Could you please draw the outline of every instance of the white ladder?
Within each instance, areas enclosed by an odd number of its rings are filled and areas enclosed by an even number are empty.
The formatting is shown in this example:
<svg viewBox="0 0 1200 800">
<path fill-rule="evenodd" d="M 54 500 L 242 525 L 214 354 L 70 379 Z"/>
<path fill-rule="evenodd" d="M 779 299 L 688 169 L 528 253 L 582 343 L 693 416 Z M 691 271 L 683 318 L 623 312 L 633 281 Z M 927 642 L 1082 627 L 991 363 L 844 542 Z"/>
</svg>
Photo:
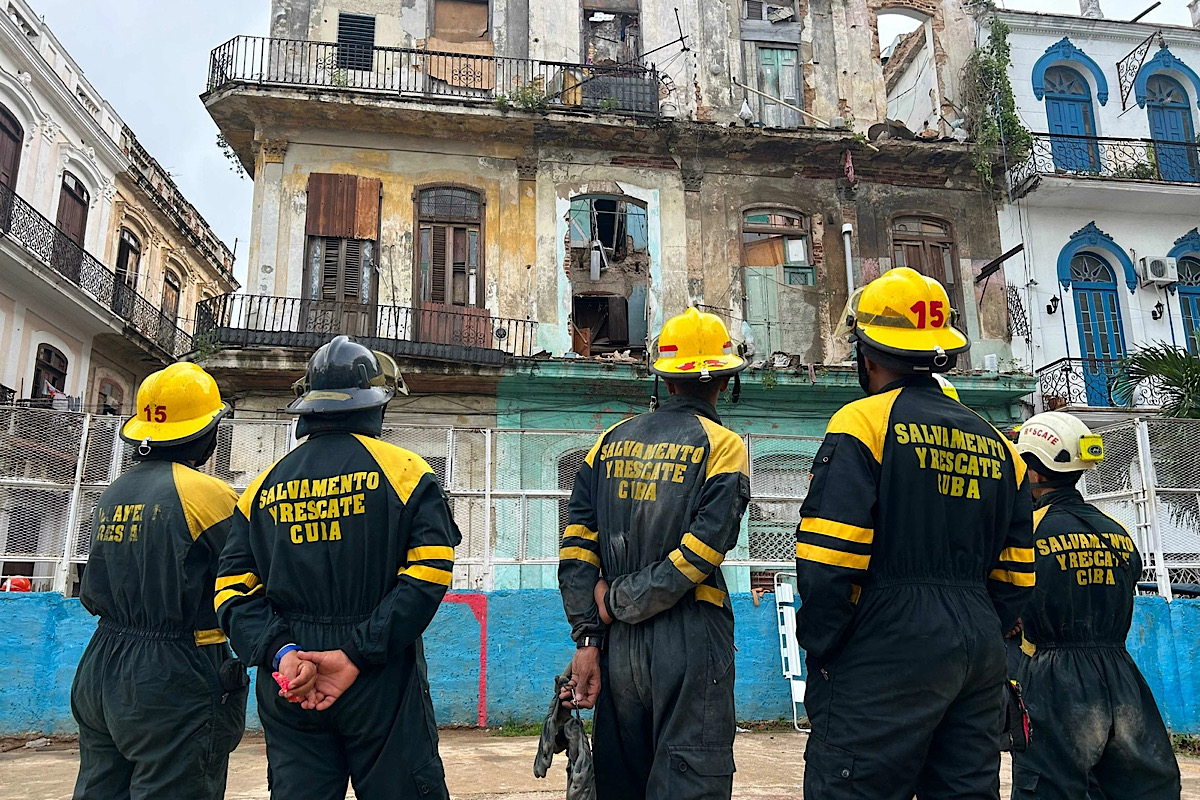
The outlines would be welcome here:
<svg viewBox="0 0 1200 800">
<path fill-rule="evenodd" d="M 805 696 L 806 682 L 804 678 L 804 662 L 796 636 L 796 616 L 795 573 L 782 571 L 774 575 L 774 590 L 780 641 L 782 668 L 783 677 L 788 681 L 791 695 L 794 727 L 799 731 L 809 730 L 801 727 L 802 706 Z"/>
</svg>

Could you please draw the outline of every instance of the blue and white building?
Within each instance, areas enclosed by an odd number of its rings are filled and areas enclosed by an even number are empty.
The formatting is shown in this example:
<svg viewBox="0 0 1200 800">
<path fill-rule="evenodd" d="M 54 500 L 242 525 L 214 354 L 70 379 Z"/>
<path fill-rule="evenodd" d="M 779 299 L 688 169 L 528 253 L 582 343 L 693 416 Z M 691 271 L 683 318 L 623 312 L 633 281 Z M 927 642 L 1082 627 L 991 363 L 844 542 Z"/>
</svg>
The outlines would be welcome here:
<svg viewBox="0 0 1200 800">
<path fill-rule="evenodd" d="M 1200 29 L 1030 12 L 998 11 L 994 16 L 1008 25 L 1012 59 L 1010 75 L 1020 117 L 1034 136 L 1032 152 L 1024 162 L 1009 164 L 1008 201 L 1000 210 L 1000 229 L 1005 251 L 1023 242 L 1024 250 L 1005 263 L 1015 360 L 1039 376 L 1035 411 L 1065 407 L 1099 409 L 1156 405 L 1152 389 L 1141 390 L 1136 398 L 1117 397 L 1111 382 L 1116 360 L 1141 346 L 1162 342 L 1200 352 L 1200 124 Z M 1200 25 L 1197 2 L 1191 6 L 1194 21 Z M 1084 12 L 1099 13 L 1092 3 Z"/>
</svg>

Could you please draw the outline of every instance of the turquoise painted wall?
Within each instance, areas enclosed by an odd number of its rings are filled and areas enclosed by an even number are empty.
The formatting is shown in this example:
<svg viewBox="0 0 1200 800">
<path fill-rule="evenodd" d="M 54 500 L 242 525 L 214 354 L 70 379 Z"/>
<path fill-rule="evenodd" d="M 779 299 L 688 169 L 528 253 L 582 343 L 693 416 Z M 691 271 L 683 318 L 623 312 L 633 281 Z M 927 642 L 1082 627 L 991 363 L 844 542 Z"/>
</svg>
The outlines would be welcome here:
<svg viewBox="0 0 1200 800">
<path fill-rule="evenodd" d="M 479 723 L 481 652 L 487 655 L 485 712 L 488 724 L 541 722 L 547 710 L 553 678 L 569 661 L 573 649 L 557 591 L 499 591 L 487 595 L 457 594 L 440 609 L 424 639 L 436 712 L 440 724 L 475 724 Z M 79 659 L 95 625 L 78 601 L 51 594 L 0 594 L 0 697 L 0 735 L 73 733 L 77 729 L 70 715 L 69 690 Z M 1177 733 L 1200 733 L 1200 600 L 1178 600 L 1169 605 L 1159 598 L 1137 598 L 1128 646 L 1151 688 L 1170 727 Z M 732 595 L 736 624 L 736 698 L 738 719 L 774 719 L 791 716 L 788 687 L 781 676 L 775 608 L 770 596 L 757 608 L 748 594 Z M 486 632 L 471 608 L 471 602 L 486 610 Z M 251 702 L 248 727 L 258 728 L 257 713 Z"/>
</svg>

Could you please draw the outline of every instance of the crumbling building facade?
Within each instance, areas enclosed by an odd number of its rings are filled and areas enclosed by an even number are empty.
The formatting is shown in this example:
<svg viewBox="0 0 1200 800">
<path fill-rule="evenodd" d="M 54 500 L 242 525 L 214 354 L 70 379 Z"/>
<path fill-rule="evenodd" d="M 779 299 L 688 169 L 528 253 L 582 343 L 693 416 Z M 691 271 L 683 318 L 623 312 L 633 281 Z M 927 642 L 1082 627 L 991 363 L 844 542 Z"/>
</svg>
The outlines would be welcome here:
<svg viewBox="0 0 1200 800">
<path fill-rule="evenodd" d="M 590 431 L 645 408 L 652 384 L 646 377 L 645 357 L 664 319 L 692 304 L 721 315 L 752 360 L 739 405 L 721 404 L 727 423 L 742 433 L 821 434 L 831 413 L 859 392 L 846 345 L 834 337 L 849 291 L 897 265 L 909 265 L 945 282 L 975 347 L 957 382 L 965 399 L 999 422 L 1009 420 L 1030 381 L 995 369 L 1011 357 L 1003 275 L 977 281 L 980 271 L 1001 253 L 994 195 L 980 182 L 967 147 L 949 135 L 960 64 L 951 63 L 952 37 L 972 36 L 958 3 L 902 0 L 889 4 L 921 18 L 934 57 L 938 116 L 932 140 L 875 137 L 888 105 L 874 17 L 888 2 L 636 0 L 274 0 L 270 37 L 238 37 L 213 50 L 204 103 L 256 183 L 246 294 L 214 298 L 201 306 L 199 326 L 213 346 L 206 361 L 232 393 L 237 415 L 275 416 L 312 349 L 338 332 L 354 335 L 396 356 L 414 392 L 388 411 L 395 423 Z M 579 458 L 571 453 L 539 452 L 539 459 Z"/>
</svg>

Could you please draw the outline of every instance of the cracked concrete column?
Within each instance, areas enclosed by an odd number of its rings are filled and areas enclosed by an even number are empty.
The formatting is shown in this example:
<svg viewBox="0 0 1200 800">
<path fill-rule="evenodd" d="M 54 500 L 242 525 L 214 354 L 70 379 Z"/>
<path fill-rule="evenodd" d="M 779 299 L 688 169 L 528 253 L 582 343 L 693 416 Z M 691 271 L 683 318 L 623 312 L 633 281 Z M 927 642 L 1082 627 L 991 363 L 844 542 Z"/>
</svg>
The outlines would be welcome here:
<svg viewBox="0 0 1200 800">
<path fill-rule="evenodd" d="M 258 150 L 254 194 L 254 210 L 250 240 L 251 246 L 248 258 L 247 290 L 252 294 L 269 295 L 283 294 L 286 285 L 286 278 L 277 267 L 279 228 L 284 157 L 287 149 L 287 142 L 280 140 L 261 140 L 256 143 Z"/>
</svg>

